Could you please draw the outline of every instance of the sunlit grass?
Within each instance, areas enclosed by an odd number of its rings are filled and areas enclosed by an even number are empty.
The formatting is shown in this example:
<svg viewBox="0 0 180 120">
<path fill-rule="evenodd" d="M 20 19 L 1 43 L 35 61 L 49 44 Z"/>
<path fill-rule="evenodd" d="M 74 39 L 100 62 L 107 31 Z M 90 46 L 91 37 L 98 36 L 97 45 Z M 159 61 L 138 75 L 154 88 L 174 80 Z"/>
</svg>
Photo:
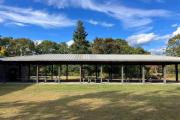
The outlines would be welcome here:
<svg viewBox="0 0 180 120">
<path fill-rule="evenodd" d="M 176 84 L 167 84 L 169 85 L 161 84 L 141 84 L 137 85 L 133 84 L 113 85 L 105 84 L 96 84 L 98 85 L 90 84 L 73 85 L 51 84 L 40 84 L 36 85 L 30 84 L 0 84 L 0 119 L 10 119 L 14 120 L 17 119 L 30 120 L 45 119 L 66 120 L 64 119 L 73 120 L 105 120 L 103 119 L 112 120 L 145 120 L 162 120 L 160 119 L 169 120 L 179 120 L 180 116 L 180 85 Z"/>
</svg>

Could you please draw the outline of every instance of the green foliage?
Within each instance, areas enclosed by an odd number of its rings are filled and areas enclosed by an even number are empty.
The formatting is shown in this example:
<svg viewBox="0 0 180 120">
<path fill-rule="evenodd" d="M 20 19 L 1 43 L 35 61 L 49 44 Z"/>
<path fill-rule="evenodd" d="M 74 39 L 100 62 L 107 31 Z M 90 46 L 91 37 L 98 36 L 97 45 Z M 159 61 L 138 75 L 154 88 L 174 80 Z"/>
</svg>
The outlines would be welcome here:
<svg viewBox="0 0 180 120">
<path fill-rule="evenodd" d="M 78 54 L 85 54 L 90 53 L 90 45 L 88 41 L 87 42 L 86 38 L 88 34 L 87 34 L 83 25 L 83 22 L 82 21 L 78 21 L 77 24 L 76 30 L 74 32 L 73 37 L 74 43 L 72 44 L 70 50 L 71 48 L 71 53 Z"/>
<path fill-rule="evenodd" d="M 123 40 L 124 39 L 120 39 L 104 38 L 96 38 L 92 45 L 92 53 L 97 54 L 148 54 L 148 52 L 147 52 L 142 48 L 138 47 L 140 48 L 134 48 L 128 45 L 127 41 Z"/>
<path fill-rule="evenodd" d="M 68 47 L 66 43 L 59 43 L 58 45 L 58 43 L 46 40 L 40 43 L 40 44 L 36 46 L 36 54 L 65 54 L 69 52 L 68 49 Z"/>
<path fill-rule="evenodd" d="M 180 57 L 180 34 L 178 35 L 177 35 L 169 40 L 168 43 L 168 45 L 166 49 L 166 54 L 172 56 L 176 56 Z"/>
<path fill-rule="evenodd" d="M 23 38 L 14 39 L 10 37 L 3 37 L 5 38 L 1 38 L 0 41 L 0 46 L 4 47 L 6 49 L 4 54 L 6 55 L 4 56 L 17 56 L 28 55 L 32 55 L 34 51 L 35 48 L 34 43 L 33 41 L 29 39 Z"/>
<path fill-rule="evenodd" d="M 52 53 L 50 54 L 55 53 L 53 54 L 57 53 L 58 53 L 58 44 L 54 42 L 46 40 L 42 41 L 39 45 L 36 46 L 36 53 L 39 54 L 49 54 Z"/>
</svg>

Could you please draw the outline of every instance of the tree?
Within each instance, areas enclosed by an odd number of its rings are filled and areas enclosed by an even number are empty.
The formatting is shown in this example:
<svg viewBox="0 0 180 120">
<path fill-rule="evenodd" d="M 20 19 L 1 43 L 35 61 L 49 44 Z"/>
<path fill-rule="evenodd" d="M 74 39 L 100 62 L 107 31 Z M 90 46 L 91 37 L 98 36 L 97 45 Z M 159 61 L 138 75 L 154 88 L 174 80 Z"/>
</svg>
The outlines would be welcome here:
<svg viewBox="0 0 180 120">
<path fill-rule="evenodd" d="M 50 40 L 46 40 L 42 41 L 39 45 L 36 46 L 36 54 L 57 54 L 59 49 L 59 47 L 57 43 L 56 42 L 48 41 Z"/>
<path fill-rule="evenodd" d="M 10 50 L 8 49 L 11 49 L 11 43 L 13 40 L 13 38 L 11 37 L 1 37 L 0 40 L 1 52 L 3 52 L 3 56 L 10 56 Z"/>
<path fill-rule="evenodd" d="M 74 43 L 71 45 L 70 50 L 71 48 L 71 53 L 78 54 L 85 54 L 90 53 L 90 45 L 88 41 L 86 39 L 87 35 L 88 35 L 86 31 L 85 30 L 84 25 L 83 27 L 83 23 L 82 21 L 78 21 L 77 24 L 76 30 L 74 32 L 73 37 Z"/>
<path fill-rule="evenodd" d="M 0 46 L 0 57 L 1 57 L 5 55 L 5 51 L 6 51 L 5 47 Z"/>
<path fill-rule="evenodd" d="M 13 39 L 12 37 L 4 37 L 0 39 L 0 45 L 3 49 L 4 52 L 4 56 L 13 56 L 28 55 L 32 55 L 34 51 L 34 42 L 32 40 L 24 38 Z"/>
<path fill-rule="evenodd" d="M 59 43 L 58 46 L 58 53 L 61 54 L 68 54 L 69 53 L 69 49 L 67 44 L 63 42 L 61 43 Z"/>
<path fill-rule="evenodd" d="M 6 49 L 4 45 L 2 37 L 0 35 L 0 57 L 4 56 L 6 51 Z"/>
<path fill-rule="evenodd" d="M 15 46 L 11 46 L 14 48 L 15 54 L 16 56 L 31 55 L 35 52 L 34 51 L 35 46 L 33 41 L 29 39 L 25 38 L 17 38 L 19 39 L 14 39 L 13 43 L 14 42 L 15 42 L 14 45 Z"/>
<path fill-rule="evenodd" d="M 178 35 L 177 35 L 172 38 L 168 41 L 168 44 L 166 50 L 166 54 L 172 56 L 176 56 L 180 57 L 180 34 Z"/>
<path fill-rule="evenodd" d="M 150 54 L 150 52 L 145 51 L 143 48 L 139 47 L 135 48 L 133 48 L 134 50 L 133 49 L 133 54 Z"/>
<path fill-rule="evenodd" d="M 97 54 L 145 54 L 149 53 L 147 52 L 142 48 L 138 47 L 140 48 L 135 48 L 128 45 L 127 41 L 123 40 L 124 39 L 120 39 L 104 38 L 105 39 L 101 38 L 96 38 L 93 43 L 92 46 L 92 53 Z"/>
</svg>

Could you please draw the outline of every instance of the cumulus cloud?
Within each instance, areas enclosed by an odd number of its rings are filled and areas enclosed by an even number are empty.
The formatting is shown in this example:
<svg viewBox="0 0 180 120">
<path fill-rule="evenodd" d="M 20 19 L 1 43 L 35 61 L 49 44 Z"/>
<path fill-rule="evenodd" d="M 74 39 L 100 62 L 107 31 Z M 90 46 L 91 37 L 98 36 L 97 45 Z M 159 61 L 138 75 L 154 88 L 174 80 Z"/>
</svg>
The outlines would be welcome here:
<svg viewBox="0 0 180 120">
<path fill-rule="evenodd" d="M 45 3 L 51 6 L 54 6 L 61 9 L 61 8 L 72 7 L 78 7 L 84 9 L 86 9 L 103 13 L 113 17 L 121 21 L 124 25 L 124 26 L 129 28 L 131 27 L 135 27 L 144 26 L 149 24 L 152 22 L 152 18 L 155 17 L 166 17 L 170 15 L 172 13 L 168 11 L 161 9 L 149 9 L 151 10 L 144 9 L 140 9 L 128 7 L 121 4 L 115 3 L 117 4 L 112 3 L 107 1 L 106 3 L 101 3 L 94 0 L 34 0 L 36 1 Z"/>
<path fill-rule="evenodd" d="M 159 55 L 163 55 L 165 53 L 166 47 L 167 46 L 162 46 L 164 47 L 150 49 L 149 52 L 151 52 L 151 54 Z"/>
<path fill-rule="evenodd" d="M 0 22 L 11 23 L 15 23 L 17 25 L 21 26 L 30 24 L 33 25 L 42 26 L 40 27 L 49 28 L 62 27 L 66 27 L 74 25 L 74 21 L 61 14 L 50 14 L 44 11 L 35 10 L 31 9 L 24 8 L 12 7 L 8 6 L 0 5 Z"/>
<path fill-rule="evenodd" d="M 34 43 L 36 46 L 42 43 L 44 40 L 34 40 Z"/>
<path fill-rule="evenodd" d="M 167 43 L 169 39 L 179 34 L 180 34 L 180 27 L 176 27 L 178 28 L 173 32 L 169 34 L 161 35 L 160 35 L 153 33 L 136 34 L 128 37 L 127 39 L 129 43 L 129 44 L 133 46 L 146 44 L 152 41 L 159 40 L 164 40 L 165 42 L 166 43 Z"/>
<path fill-rule="evenodd" d="M 153 33 L 148 33 L 146 34 L 141 34 L 133 35 L 127 38 L 128 41 L 130 45 L 134 46 L 137 45 L 141 45 L 149 42 L 153 40 L 158 36 Z"/>
<path fill-rule="evenodd" d="M 158 35 L 154 33 L 146 33 L 144 34 L 139 34 L 133 35 L 127 38 L 129 44 L 133 46 L 141 45 L 146 44 L 150 42 L 158 40 L 162 40 L 166 41 L 172 37 L 172 34 L 160 35 Z"/>
<path fill-rule="evenodd" d="M 92 20 L 93 19 L 87 21 L 87 22 L 93 25 L 99 25 L 105 27 L 113 27 L 114 25 L 115 24 L 104 22 L 105 21 L 100 21 Z"/>
<path fill-rule="evenodd" d="M 172 33 L 173 36 L 180 34 L 180 27 L 178 27 L 177 30 Z"/>
<path fill-rule="evenodd" d="M 70 46 L 75 42 L 72 40 L 69 41 L 65 43 L 69 46 Z"/>
</svg>

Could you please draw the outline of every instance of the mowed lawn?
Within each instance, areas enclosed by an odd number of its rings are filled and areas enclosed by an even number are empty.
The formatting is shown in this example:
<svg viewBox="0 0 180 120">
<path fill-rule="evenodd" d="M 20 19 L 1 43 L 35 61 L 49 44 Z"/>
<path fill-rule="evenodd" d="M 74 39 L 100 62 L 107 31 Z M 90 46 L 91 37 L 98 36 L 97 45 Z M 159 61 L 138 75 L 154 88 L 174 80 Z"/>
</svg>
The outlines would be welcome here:
<svg viewBox="0 0 180 120">
<path fill-rule="evenodd" d="M 64 85 L 62 84 L 0 84 L 0 120 L 38 120 L 42 119 L 43 120 L 180 120 L 180 85 L 170 84 L 165 85 L 165 84 L 125 84 L 121 85 L 96 84 L 97 85 L 91 84 Z"/>
</svg>

